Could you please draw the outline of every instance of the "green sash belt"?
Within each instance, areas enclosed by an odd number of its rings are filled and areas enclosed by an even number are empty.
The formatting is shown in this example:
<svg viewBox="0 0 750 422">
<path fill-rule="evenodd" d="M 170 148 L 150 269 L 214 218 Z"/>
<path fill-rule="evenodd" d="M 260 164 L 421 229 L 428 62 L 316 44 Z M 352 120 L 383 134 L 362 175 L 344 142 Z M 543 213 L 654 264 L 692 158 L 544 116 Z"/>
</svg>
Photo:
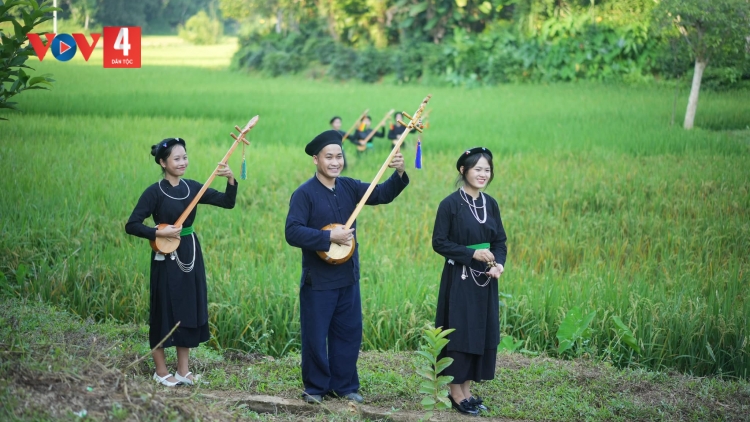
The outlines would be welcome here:
<svg viewBox="0 0 750 422">
<path fill-rule="evenodd" d="M 194 229 L 193 226 L 189 226 L 187 227 L 183 227 L 181 230 L 180 235 L 182 236 L 186 236 L 190 235 L 194 233 Z"/>
<path fill-rule="evenodd" d="M 468 245 L 465 247 L 472 249 L 478 250 L 481 249 L 489 249 L 491 245 L 489 244 L 491 243 L 479 243 L 481 244 Z"/>
</svg>

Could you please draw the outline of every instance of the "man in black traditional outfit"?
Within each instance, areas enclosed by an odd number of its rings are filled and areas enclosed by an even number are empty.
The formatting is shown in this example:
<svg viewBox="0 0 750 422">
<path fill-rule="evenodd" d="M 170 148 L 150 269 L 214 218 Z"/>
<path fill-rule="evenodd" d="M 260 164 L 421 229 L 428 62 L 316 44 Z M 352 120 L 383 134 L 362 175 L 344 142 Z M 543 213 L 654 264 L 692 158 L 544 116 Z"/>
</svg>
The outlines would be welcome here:
<svg viewBox="0 0 750 422">
<path fill-rule="evenodd" d="M 325 395 L 338 396 L 361 403 L 364 399 L 358 394 L 359 382 L 356 365 L 362 338 L 362 319 L 359 277 L 358 246 L 349 260 L 338 265 L 327 264 L 315 251 L 328 251 L 331 243 L 347 245 L 355 238 L 356 221 L 348 231 L 341 226 L 329 231 L 320 229 L 332 223 L 342 223 L 350 217 L 370 185 L 357 180 L 338 176 L 343 166 L 342 137 L 337 131 L 330 130 L 320 134 L 307 144 L 305 152 L 312 157 L 316 167 L 316 174 L 304 183 L 292 194 L 285 229 L 286 240 L 292 246 L 302 248 L 302 270 L 300 282 L 300 317 L 301 321 L 303 398 L 310 403 L 320 403 Z M 365 204 L 372 205 L 391 203 L 410 182 L 404 168 L 403 156 L 398 152 L 388 166 L 396 170 L 386 181 L 376 186 Z"/>
<path fill-rule="evenodd" d="M 497 201 L 481 191 L 489 184 L 494 176 L 492 154 L 488 148 L 479 147 L 464 151 L 457 161 L 460 188 L 442 201 L 438 208 L 432 239 L 433 249 L 445 258 L 437 304 L 435 326 L 456 331 L 448 335 L 449 342 L 439 357 L 453 357 L 453 363 L 441 374 L 452 376 L 450 399 L 454 408 L 462 413 L 474 415 L 487 410 L 481 398 L 472 396 L 470 389 L 472 381 L 490 380 L 494 378 L 497 349 L 500 340 L 498 298 L 498 279 L 503 272 L 507 254 L 506 237 Z"/>
</svg>

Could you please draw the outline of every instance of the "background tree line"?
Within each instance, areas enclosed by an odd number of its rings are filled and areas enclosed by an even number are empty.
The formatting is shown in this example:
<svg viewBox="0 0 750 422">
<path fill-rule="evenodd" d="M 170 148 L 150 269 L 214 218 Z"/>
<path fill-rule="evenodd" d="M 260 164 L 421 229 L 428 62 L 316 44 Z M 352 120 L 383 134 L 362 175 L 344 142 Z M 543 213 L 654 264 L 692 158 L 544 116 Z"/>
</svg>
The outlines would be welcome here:
<svg viewBox="0 0 750 422">
<path fill-rule="evenodd" d="M 58 18 L 68 21 L 87 30 L 104 26 L 141 26 L 145 34 L 155 34 L 174 33 L 180 25 L 184 25 L 189 18 L 195 15 L 200 11 L 209 11 L 213 6 L 214 10 L 218 4 L 215 0 L 58 0 L 58 6 L 61 10 L 58 14 Z"/>
<path fill-rule="evenodd" d="M 240 47 L 233 60 L 234 68 L 258 70 L 274 76 L 307 71 L 312 75 L 375 82 L 387 77 L 398 83 L 414 82 L 468 86 L 503 83 L 590 80 L 622 80 L 632 82 L 693 77 L 684 127 L 691 129 L 701 86 L 717 89 L 750 87 L 750 0 L 59 0 L 60 17 L 86 30 L 96 27 L 125 25 L 142 26 L 144 34 L 177 33 L 194 44 L 208 44 L 220 41 L 226 20 L 237 23 Z M 8 20 L 19 18 L 18 13 L 7 10 Z"/>
<path fill-rule="evenodd" d="M 392 76 L 396 82 L 426 81 L 459 85 L 489 84 L 526 81 L 537 82 L 569 81 L 582 79 L 635 81 L 685 77 L 692 72 L 696 51 L 689 38 L 702 23 L 712 26 L 712 62 L 703 75 L 704 85 L 717 89 L 750 85 L 750 63 L 746 36 L 750 36 L 750 3 L 745 0 L 365 0 L 218 0 L 223 16 L 242 22 L 240 37 L 241 48 L 234 60 L 237 67 L 255 69 L 274 75 L 298 72 L 307 69 L 339 79 L 354 78 L 369 82 Z M 733 29 L 717 37 L 719 27 Z"/>
<path fill-rule="evenodd" d="M 309 69 L 315 75 L 324 74 L 337 79 L 359 79 L 370 83 L 388 76 L 401 83 L 417 81 L 458 85 L 490 84 L 525 81 L 536 82 L 570 81 L 582 79 L 635 81 L 689 77 L 697 68 L 702 74 L 703 85 L 716 89 L 750 86 L 750 33 L 750 0 L 261 0 L 59 0 L 60 16 L 81 26 L 127 25 L 142 26 L 145 34 L 179 33 L 193 43 L 216 43 L 223 30 L 222 23 L 232 23 L 231 29 L 239 28 L 240 49 L 235 58 L 235 67 L 259 70 L 275 76 Z M 695 67 L 696 55 L 707 56 L 711 52 L 711 66 Z M 703 24 L 733 29 L 723 33 L 699 28 Z"/>
</svg>

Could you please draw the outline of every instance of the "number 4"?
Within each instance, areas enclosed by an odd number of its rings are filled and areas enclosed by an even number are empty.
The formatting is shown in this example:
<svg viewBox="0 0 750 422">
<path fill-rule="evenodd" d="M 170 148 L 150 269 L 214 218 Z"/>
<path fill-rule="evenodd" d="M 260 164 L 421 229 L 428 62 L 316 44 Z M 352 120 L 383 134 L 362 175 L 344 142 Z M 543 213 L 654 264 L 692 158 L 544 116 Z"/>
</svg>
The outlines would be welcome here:
<svg viewBox="0 0 750 422">
<path fill-rule="evenodd" d="M 114 50 L 123 50 L 123 56 L 128 56 L 128 52 L 131 48 L 128 39 L 128 29 L 129 28 L 125 27 L 120 28 L 120 29 L 114 45 Z"/>
</svg>

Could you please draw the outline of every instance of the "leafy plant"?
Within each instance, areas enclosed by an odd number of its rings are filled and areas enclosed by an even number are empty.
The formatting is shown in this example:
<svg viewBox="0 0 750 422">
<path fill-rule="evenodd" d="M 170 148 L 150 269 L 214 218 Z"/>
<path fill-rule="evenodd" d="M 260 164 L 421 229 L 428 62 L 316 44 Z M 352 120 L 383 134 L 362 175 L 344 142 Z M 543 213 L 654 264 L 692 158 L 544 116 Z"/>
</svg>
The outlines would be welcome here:
<svg viewBox="0 0 750 422">
<path fill-rule="evenodd" d="M 573 307 L 568 312 L 558 329 L 556 336 L 558 340 L 558 354 L 562 354 L 569 349 L 580 339 L 585 339 L 590 338 L 589 326 L 596 315 L 596 311 L 593 311 L 586 315 L 582 314 L 580 307 Z"/>
<path fill-rule="evenodd" d="M 657 5 L 653 18 L 666 32 L 677 30 L 688 46 L 690 53 L 695 63 L 691 88 L 683 126 L 686 130 L 693 128 L 703 74 L 709 62 L 723 56 L 746 56 L 748 42 L 747 37 L 750 20 L 750 4 L 745 0 L 663 0 Z"/>
<path fill-rule="evenodd" d="M 210 45 L 219 43 L 223 35 L 223 25 L 221 21 L 215 17 L 210 17 L 203 9 L 190 18 L 186 21 L 185 25 L 178 28 L 178 33 L 181 38 L 193 44 L 200 45 Z"/>
<path fill-rule="evenodd" d="M 444 387 L 453 380 L 453 376 L 439 376 L 440 373 L 452 364 L 453 359 L 448 357 L 436 360 L 441 351 L 450 342 L 445 337 L 456 330 L 452 329 L 443 330 L 442 327 L 434 328 L 428 325 L 423 331 L 422 337 L 423 343 L 420 348 L 416 353 L 423 358 L 420 365 L 416 368 L 416 373 L 424 379 L 420 384 L 419 392 L 425 395 L 421 402 L 427 413 L 424 419 L 430 419 L 434 410 L 450 409 L 451 404 L 448 398 L 449 391 Z"/>
<path fill-rule="evenodd" d="M 60 8 L 49 7 L 51 1 L 45 1 L 40 4 L 35 0 L 14 0 L 4 2 L 0 0 L 0 24 L 4 22 L 11 22 L 14 30 L 12 34 L 4 32 L 1 25 L 0 29 L 0 109 L 17 109 L 14 102 L 7 101 L 12 97 L 26 90 L 37 89 L 47 89 L 44 85 L 50 86 L 53 81 L 48 74 L 33 77 L 23 69 L 34 69 L 24 64 L 30 56 L 35 56 L 34 48 L 28 42 L 28 35 L 34 28 L 53 17 L 49 13 Z M 21 14 L 21 20 L 16 16 L 17 12 Z M 0 120 L 8 120 L 1 116 Z"/>
<path fill-rule="evenodd" d="M 523 345 L 523 340 L 514 341 L 513 336 L 506 335 L 502 337 L 502 339 L 498 347 L 498 352 L 504 352 L 513 353 Z"/>
<path fill-rule="evenodd" d="M 630 328 L 625 325 L 621 319 L 617 316 L 612 316 L 612 319 L 615 324 L 616 328 L 613 329 L 619 339 L 637 353 L 641 354 L 640 353 L 640 347 L 636 338 Z"/>
</svg>

